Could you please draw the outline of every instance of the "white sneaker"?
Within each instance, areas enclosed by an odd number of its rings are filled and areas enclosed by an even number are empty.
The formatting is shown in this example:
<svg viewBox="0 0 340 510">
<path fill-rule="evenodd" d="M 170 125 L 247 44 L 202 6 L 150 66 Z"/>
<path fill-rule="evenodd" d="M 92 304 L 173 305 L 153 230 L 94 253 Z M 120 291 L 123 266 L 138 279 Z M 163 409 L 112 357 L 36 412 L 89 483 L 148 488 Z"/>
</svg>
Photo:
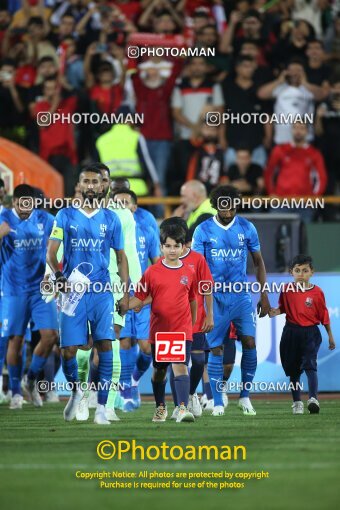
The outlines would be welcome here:
<svg viewBox="0 0 340 510">
<path fill-rule="evenodd" d="M 97 392 L 93 390 L 90 390 L 89 395 L 89 409 L 96 409 L 98 404 L 97 397 Z"/>
<path fill-rule="evenodd" d="M 228 401 L 228 396 L 226 392 L 225 393 L 224 391 L 222 395 L 224 408 L 227 408 L 228 407 L 229 399 Z"/>
<path fill-rule="evenodd" d="M 76 420 L 79 421 L 87 421 L 89 417 L 89 396 L 84 393 L 79 403 L 78 407 L 76 411 Z"/>
<path fill-rule="evenodd" d="M 22 409 L 23 401 L 23 396 L 19 394 L 15 394 L 11 399 L 9 407 L 9 409 L 14 410 L 18 409 Z"/>
<path fill-rule="evenodd" d="M 244 397 L 239 399 L 238 407 L 242 410 L 244 415 L 256 415 L 256 412 L 252 405 L 250 400 L 249 397 Z"/>
<path fill-rule="evenodd" d="M 4 404 L 9 403 L 12 397 L 11 392 L 7 392 L 7 394 L 1 391 L 0 394 L 0 404 Z"/>
<path fill-rule="evenodd" d="M 45 402 L 48 403 L 59 403 L 60 400 L 58 395 L 56 391 L 52 390 L 50 391 L 48 391 L 45 396 Z"/>
<path fill-rule="evenodd" d="M 224 406 L 220 406 L 214 406 L 212 413 L 212 416 L 223 416 L 225 413 L 224 408 L 225 410 Z"/>
<path fill-rule="evenodd" d="M 77 390 L 74 392 L 72 392 L 71 396 L 68 401 L 67 404 L 64 409 L 63 414 L 65 421 L 72 421 L 76 416 L 77 410 L 80 402 L 83 396 L 83 392 L 81 390 Z"/>
<path fill-rule="evenodd" d="M 36 407 L 41 407 L 43 406 L 43 402 L 39 392 L 36 385 L 34 381 L 33 382 L 33 388 L 31 392 L 30 392 L 32 400 L 33 405 Z M 29 392 L 31 388 L 29 384 Z"/>
<path fill-rule="evenodd" d="M 304 405 L 302 401 L 294 401 L 292 405 L 292 410 L 293 414 L 304 414 Z"/>
<path fill-rule="evenodd" d="M 214 408 L 214 400 L 212 399 L 208 400 L 208 398 L 204 407 L 203 406 L 203 411 L 208 411 L 208 412 L 213 410 Z"/>
<path fill-rule="evenodd" d="M 104 405 L 100 405 L 98 404 L 95 414 L 94 419 L 94 423 L 100 425 L 110 425 L 110 421 L 107 419 L 106 414 L 106 410 Z"/>
<path fill-rule="evenodd" d="M 200 404 L 198 395 L 196 393 L 192 395 L 189 395 L 188 408 L 189 412 L 191 412 L 194 416 L 195 417 L 200 417 L 202 414 L 202 409 Z"/>
<path fill-rule="evenodd" d="M 35 407 L 41 407 L 43 406 L 43 402 L 36 385 L 36 381 L 27 379 L 23 386 L 24 391 L 26 391 Z"/>
<path fill-rule="evenodd" d="M 115 409 L 111 408 L 106 408 L 106 416 L 107 420 L 112 421 L 120 421 L 120 419 L 116 414 Z"/>
<path fill-rule="evenodd" d="M 179 408 L 178 415 L 176 421 L 176 423 L 185 422 L 193 422 L 196 420 L 195 419 L 194 415 L 190 412 L 186 406 L 182 405 Z"/>
<path fill-rule="evenodd" d="M 204 410 L 206 404 L 208 400 L 206 394 L 203 394 L 200 399 L 200 403 L 203 410 Z"/>
<path fill-rule="evenodd" d="M 155 409 L 154 415 L 152 419 L 152 422 L 165 422 L 167 417 L 167 408 L 161 405 Z"/>
<path fill-rule="evenodd" d="M 179 406 L 176 406 L 174 409 L 172 414 L 170 418 L 172 420 L 176 420 L 178 415 L 179 410 Z"/>
<path fill-rule="evenodd" d="M 307 407 L 310 414 L 318 414 L 320 410 L 320 405 L 317 399 L 313 397 L 311 397 L 307 402 Z"/>
</svg>

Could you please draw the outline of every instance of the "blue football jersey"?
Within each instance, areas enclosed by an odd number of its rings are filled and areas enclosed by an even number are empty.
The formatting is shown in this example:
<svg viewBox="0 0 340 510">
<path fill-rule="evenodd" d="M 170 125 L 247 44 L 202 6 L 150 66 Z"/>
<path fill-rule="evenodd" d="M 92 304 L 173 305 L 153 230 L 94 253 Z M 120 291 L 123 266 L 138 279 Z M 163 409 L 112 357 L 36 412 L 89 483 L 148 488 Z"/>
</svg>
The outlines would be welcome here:
<svg viewBox="0 0 340 510">
<path fill-rule="evenodd" d="M 135 222 L 143 225 L 147 225 L 152 228 L 155 232 L 159 240 L 159 230 L 157 222 L 155 218 L 150 212 L 145 209 L 138 207 L 136 211 L 134 213 Z"/>
<path fill-rule="evenodd" d="M 29 218 L 25 220 L 21 220 L 14 209 L 3 209 L 0 215 L 0 223 L 7 222 L 11 228 L 9 234 L 3 237 L 0 251 L 2 268 L 2 295 L 15 295 L 21 293 L 40 291 L 40 284 L 45 274 L 47 242 L 52 229 L 54 217 L 45 211 L 37 209 L 33 210 Z"/>
<path fill-rule="evenodd" d="M 194 231 L 193 238 L 192 249 L 202 254 L 206 259 L 215 282 L 225 283 L 234 282 L 243 282 L 247 281 L 246 271 L 248 251 L 253 252 L 260 251 L 260 244 L 256 228 L 251 222 L 244 218 L 236 216 L 229 225 L 224 226 L 219 223 L 215 217 L 210 218 L 199 225 Z"/>
<path fill-rule="evenodd" d="M 142 275 L 148 267 L 149 260 L 155 257 L 160 256 L 160 248 L 159 237 L 152 228 L 145 224 L 141 225 L 137 220 L 136 225 L 136 239 L 137 251 L 141 267 Z"/>
<path fill-rule="evenodd" d="M 89 214 L 81 209 L 70 207 L 59 211 L 55 219 L 50 239 L 63 241 L 63 272 L 67 278 L 75 267 L 80 265 L 79 270 L 81 273 L 86 274 L 92 283 L 97 282 L 104 284 L 110 282 L 109 272 L 110 248 L 120 250 L 124 249 L 124 244 L 121 223 L 117 215 L 111 210 L 104 208 L 99 209 Z"/>
</svg>

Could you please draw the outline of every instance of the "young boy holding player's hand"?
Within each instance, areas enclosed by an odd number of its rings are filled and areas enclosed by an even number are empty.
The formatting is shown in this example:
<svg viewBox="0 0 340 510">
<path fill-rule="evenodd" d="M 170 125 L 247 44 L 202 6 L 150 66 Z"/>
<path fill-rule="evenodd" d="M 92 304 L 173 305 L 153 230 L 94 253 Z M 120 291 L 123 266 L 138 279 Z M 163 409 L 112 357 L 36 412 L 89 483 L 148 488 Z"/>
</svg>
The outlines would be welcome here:
<svg viewBox="0 0 340 510">
<path fill-rule="evenodd" d="M 129 309 L 141 308 L 148 296 L 152 296 L 150 331 L 149 340 L 151 344 L 154 370 L 152 378 L 152 383 L 156 406 L 152 422 L 165 422 L 167 415 L 165 400 L 166 374 L 169 363 L 156 361 L 155 352 L 155 338 L 157 332 L 184 332 L 186 341 L 186 360 L 182 363 L 172 363 L 176 395 L 179 406 L 179 410 L 176 422 L 189 421 L 195 421 L 193 414 L 187 410 L 189 395 L 190 383 L 188 369 L 192 340 L 192 327 L 196 320 L 196 290 L 197 286 L 194 271 L 180 260 L 185 242 L 185 231 L 179 225 L 169 225 L 166 229 L 162 229 L 160 238 L 161 242 L 161 249 L 165 259 L 147 268 L 133 297 L 129 299 Z"/>
<path fill-rule="evenodd" d="M 299 384 L 301 375 L 304 370 L 308 380 L 309 396 L 307 407 L 311 415 L 319 413 L 320 407 L 317 397 L 318 382 L 317 373 L 317 354 L 322 340 L 318 324 L 323 324 L 328 334 L 330 351 L 336 348 L 330 325 L 330 321 L 323 291 L 317 286 L 310 283 L 310 279 L 314 272 L 312 258 L 304 255 L 297 255 L 291 263 L 289 270 L 299 288 L 281 292 L 279 299 L 279 307 L 270 309 L 269 316 L 274 317 L 282 313 L 286 313 L 286 323 L 283 330 L 280 346 L 280 355 L 283 368 L 293 386 L 292 392 L 293 400 L 293 414 L 303 414 L 304 410 Z"/>
</svg>

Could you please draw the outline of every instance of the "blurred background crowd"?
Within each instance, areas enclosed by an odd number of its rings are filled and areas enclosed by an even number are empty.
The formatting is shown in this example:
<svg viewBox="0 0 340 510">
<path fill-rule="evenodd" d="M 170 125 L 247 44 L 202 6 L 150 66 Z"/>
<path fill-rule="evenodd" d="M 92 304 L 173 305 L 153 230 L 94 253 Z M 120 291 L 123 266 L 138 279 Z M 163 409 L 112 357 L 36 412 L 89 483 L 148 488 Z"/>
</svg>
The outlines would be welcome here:
<svg viewBox="0 0 340 510">
<path fill-rule="evenodd" d="M 79 166 L 98 160 L 108 164 L 113 178 L 121 176 L 134 179 L 138 195 L 171 196 L 185 193 L 184 182 L 195 180 L 202 181 L 207 192 L 219 183 L 231 183 L 247 196 L 340 195 L 340 4 L 338 0 L 116 0 L 0 0 L 0 136 L 18 143 L 41 157 L 63 175 L 66 196 L 74 196 Z M 314 122 L 310 125 L 299 123 L 291 125 L 251 122 L 208 125 L 206 114 L 212 112 L 237 114 L 252 113 L 314 114 Z M 42 112 L 117 114 L 118 122 L 91 123 L 83 121 L 77 124 L 58 122 L 43 126 L 37 124 L 37 115 Z M 132 47 L 176 47 L 214 49 L 214 55 L 183 57 L 145 55 L 141 58 L 130 58 L 128 49 Z M 328 220 L 340 219 L 338 206 L 329 206 L 313 219 Z M 140 124 L 131 121 L 134 112 L 144 117 Z"/>
</svg>

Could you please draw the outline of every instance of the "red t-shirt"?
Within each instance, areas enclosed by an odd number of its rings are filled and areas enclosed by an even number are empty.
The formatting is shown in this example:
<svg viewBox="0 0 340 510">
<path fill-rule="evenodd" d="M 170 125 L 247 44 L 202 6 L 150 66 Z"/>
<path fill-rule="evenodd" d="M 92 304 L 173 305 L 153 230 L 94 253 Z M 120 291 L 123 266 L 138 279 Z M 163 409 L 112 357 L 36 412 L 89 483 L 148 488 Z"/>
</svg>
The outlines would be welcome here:
<svg viewBox="0 0 340 510">
<path fill-rule="evenodd" d="M 77 154 L 74 131 L 74 125 L 70 122 L 63 122 L 60 120 L 52 123 L 48 126 L 39 128 L 39 154 L 41 158 L 47 161 L 50 156 L 57 155 L 63 155 L 69 158 L 72 164 L 77 164 Z M 75 112 L 77 105 L 77 96 L 71 96 L 61 100 L 56 113 L 67 115 Z M 34 109 L 34 116 L 37 117 L 41 113 L 49 112 L 51 105 L 48 101 L 44 100 L 36 102 Z"/>
<path fill-rule="evenodd" d="M 108 114 L 115 113 L 121 104 L 123 97 L 123 93 L 122 89 L 120 85 L 114 85 L 109 89 L 105 89 L 99 85 L 94 85 L 90 90 L 89 94 L 91 99 L 96 102 L 98 108 L 100 112 Z"/>
<path fill-rule="evenodd" d="M 213 285 L 213 279 L 208 265 L 204 257 L 200 254 L 190 249 L 188 253 L 180 258 L 183 262 L 193 269 L 197 283 L 202 282 L 211 282 L 211 289 Z M 197 289 L 196 302 L 197 300 L 197 319 L 194 325 L 193 329 L 193 333 L 201 332 L 204 320 L 206 316 L 206 312 L 204 304 L 204 296 L 199 293 L 199 289 Z"/>
<path fill-rule="evenodd" d="M 323 158 L 321 152 L 312 146 L 300 147 L 296 147 L 291 144 L 284 144 L 274 147 L 269 158 L 264 175 L 266 187 L 268 194 L 273 194 L 284 197 L 293 196 L 322 195 L 325 191 L 327 183 L 327 174 Z"/>
<path fill-rule="evenodd" d="M 302 326 L 311 326 L 321 324 L 325 325 L 330 323 L 328 311 L 326 305 L 323 291 L 318 286 L 314 285 L 312 287 L 303 291 L 297 291 L 289 290 L 286 292 L 281 292 L 279 299 L 279 307 L 282 313 L 286 313 L 286 318 L 288 322 Z"/>
<path fill-rule="evenodd" d="M 133 85 L 136 97 L 136 113 L 140 114 L 144 114 L 144 122 L 140 129 L 145 138 L 149 140 L 173 140 L 173 122 L 171 110 L 171 96 L 178 76 L 182 67 L 182 62 L 176 60 L 173 66 L 171 74 L 164 84 L 154 89 L 145 86 L 139 75 L 135 73 L 132 77 Z"/>
<path fill-rule="evenodd" d="M 144 301 L 149 294 L 152 298 L 151 311 L 150 331 L 149 342 L 154 344 L 156 332 L 184 332 L 186 340 L 192 341 L 192 323 L 190 306 L 190 302 L 196 299 L 196 284 L 194 271 L 187 265 L 183 263 L 181 267 L 170 267 L 165 265 L 164 261 L 160 261 L 159 263 L 149 266 L 143 275 L 141 281 L 141 290 L 136 291 L 134 296 L 143 301 Z"/>
</svg>

